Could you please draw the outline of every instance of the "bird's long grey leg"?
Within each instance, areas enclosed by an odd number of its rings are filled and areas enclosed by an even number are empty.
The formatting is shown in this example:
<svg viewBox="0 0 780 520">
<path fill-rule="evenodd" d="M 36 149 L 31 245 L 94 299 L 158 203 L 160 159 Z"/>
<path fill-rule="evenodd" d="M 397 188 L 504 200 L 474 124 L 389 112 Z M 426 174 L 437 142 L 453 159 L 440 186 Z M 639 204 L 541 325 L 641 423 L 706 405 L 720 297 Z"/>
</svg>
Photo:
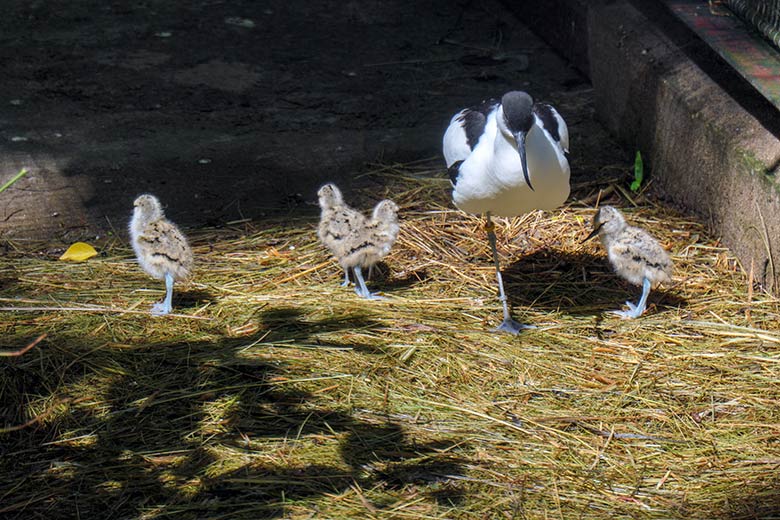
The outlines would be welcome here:
<svg viewBox="0 0 780 520">
<path fill-rule="evenodd" d="M 152 310 L 152 314 L 159 315 L 165 315 L 170 313 L 172 309 L 172 296 L 174 281 L 173 277 L 170 273 L 166 273 L 165 278 L 166 290 L 166 294 L 165 298 L 162 303 L 157 303 L 153 306 Z"/>
<path fill-rule="evenodd" d="M 355 290 L 356 294 L 367 299 L 384 299 L 380 296 L 378 296 L 369 292 L 362 274 L 362 270 L 360 266 L 355 266 L 353 270 L 356 280 L 357 286 L 356 284 Z"/>
<path fill-rule="evenodd" d="M 344 280 L 341 285 L 343 287 L 348 287 L 350 282 L 349 274 L 349 270 L 348 268 L 344 268 Z"/>
<path fill-rule="evenodd" d="M 499 298 L 503 307 L 503 322 L 494 330 L 507 332 L 513 334 L 518 334 L 520 330 L 533 327 L 522 324 L 513 319 L 510 314 L 506 295 L 504 289 L 503 281 L 500 269 L 500 263 L 497 250 L 495 231 L 494 233 L 495 226 L 490 217 L 490 213 L 487 213 L 485 226 L 488 238 L 491 248 L 495 265 L 496 273 L 499 289 Z"/>
<path fill-rule="evenodd" d="M 626 302 L 630 310 L 626 311 L 615 311 L 615 314 L 619 315 L 624 318 L 633 319 L 637 318 L 642 315 L 646 308 L 646 304 L 651 288 L 651 282 L 646 276 L 643 280 L 643 290 L 640 299 L 636 305 L 635 305 L 629 301 Z"/>
</svg>

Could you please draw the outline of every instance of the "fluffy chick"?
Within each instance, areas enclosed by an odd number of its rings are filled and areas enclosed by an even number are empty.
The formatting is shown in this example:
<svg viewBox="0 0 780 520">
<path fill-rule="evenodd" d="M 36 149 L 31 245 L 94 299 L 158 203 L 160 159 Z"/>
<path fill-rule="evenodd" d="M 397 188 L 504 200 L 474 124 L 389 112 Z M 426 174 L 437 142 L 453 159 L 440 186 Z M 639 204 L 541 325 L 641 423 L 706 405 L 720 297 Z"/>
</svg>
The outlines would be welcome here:
<svg viewBox="0 0 780 520">
<path fill-rule="evenodd" d="M 151 314 L 162 315 L 170 313 L 172 308 L 172 292 L 174 282 L 184 280 L 190 276 L 194 260 L 192 251 L 185 237 L 175 224 L 165 218 L 163 210 L 159 200 L 151 194 L 143 194 L 135 199 L 133 215 L 129 225 L 132 246 L 139 264 L 145 272 L 155 279 L 166 280 L 166 295 L 163 302 L 154 304 Z"/>
<path fill-rule="evenodd" d="M 651 289 L 656 288 L 659 284 L 671 282 L 672 263 L 667 253 L 653 237 L 640 228 L 628 225 L 620 211 L 611 206 L 602 206 L 595 215 L 593 222 L 593 230 L 585 240 L 589 239 L 597 234 L 608 255 L 608 259 L 618 275 L 635 285 L 642 286 L 643 290 L 640 300 L 636 305 L 626 301 L 630 311 L 613 311 L 624 318 L 637 318 L 645 311 L 647 298 Z"/>
<path fill-rule="evenodd" d="M 349 239 L 357 229 L 364 227 L 366 222 L 364 215 L 345 204 L 340 190 L 334 184 L 330 183 L 321 187 L 318 192 L 319 203 L 321 210 L 321 216 L 318 231 L 318 237 L 328 250 L 339 260 L 348 254 L 350 247 Z M 345 278 L 341 286 L 347 286 L 349 282 L 349 268 L 343 265 Z"/>
<path fill-rule="evenodd" d="M 353 274 L 356 282 L 355 292 L 360 296 L 370 299 L 378 298 L 368 291 L 362 273 L 363 268 L 371 268 L 389 252 L 399 232 L 397 213 L 398 207 L 392 200 L 383 200 L 375 207 L 371 217 L 367 219 L 364 215 L 345 204 L 341 193 L 334 184 L 325 184 L 318 192 L 319 201 L 322 212 L 318 232 L 319 238 L 337 259 L 344 270 L 345 276 L 343 285 L 348 285 L 350 270 Z"/>
<path fill-rule="evenodd" d="M 366 298 L 372 299 L 377 297 L 368 291 L 362 273 L 362 269 L 368 268 L 370 269 L 389 253 L 398 235 L 400 228 L 398 221 L 398 207 L 392 200 L 386 199 L 377 204 L 373 210 L 371 218 L 366 221 L 363 227 L 357 227 L 348 238 L 347 243 L 349 247 L 348 253 L 339 259 L 341 265 L 347 269 L 352 268 L 357 282 L 356 290 L 357 294 Z"/>
</svg>

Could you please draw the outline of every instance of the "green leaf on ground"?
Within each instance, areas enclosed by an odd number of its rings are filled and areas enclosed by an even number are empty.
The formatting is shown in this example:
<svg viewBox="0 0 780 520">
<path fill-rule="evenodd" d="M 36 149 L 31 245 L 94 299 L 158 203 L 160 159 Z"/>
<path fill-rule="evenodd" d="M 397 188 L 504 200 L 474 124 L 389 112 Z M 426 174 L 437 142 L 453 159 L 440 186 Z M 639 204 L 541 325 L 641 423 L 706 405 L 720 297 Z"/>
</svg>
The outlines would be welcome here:
<svg viewBox="0 0 780 520">
<path fill-rule="evenodd" d="M 640 151 L 637 151 L 636 153 L 634 165 L 634 181 L 631 183 L 630 188 L 632 192 L 637 193 L 641 186 L 643 179 L 643 163 Z"/>
</svg>

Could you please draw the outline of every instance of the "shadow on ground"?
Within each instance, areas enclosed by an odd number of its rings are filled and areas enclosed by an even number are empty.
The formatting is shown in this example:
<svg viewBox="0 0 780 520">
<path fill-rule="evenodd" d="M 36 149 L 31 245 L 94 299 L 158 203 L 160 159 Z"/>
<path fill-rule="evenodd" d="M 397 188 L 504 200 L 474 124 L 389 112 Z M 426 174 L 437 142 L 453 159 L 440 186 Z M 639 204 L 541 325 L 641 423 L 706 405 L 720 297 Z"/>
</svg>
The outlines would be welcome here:
<svg viewBox="0 0 780 520">
<path fill-rule="evenodd" d="M 421 269 L 409 272 L 405 272 L 402 276 L 396 277 L 391 276 L 391 268 L 384 262 L 380 262 L 374 266 L 370 279 L 367 281 L 370 290 L 377 290 L 383 292 L 392 292 L 396 290 L 404 289 L 425 281 L 429 278 L 429 272 L 425 269 Z"/>
<path fill-rule="evenodd" d="M 374 330 L 382 325 L 371 318 L 361 310 L 362 300 L 357 300 L 355 310 L 351 312 L 338 314 L 328 318 L 316 319 L 309 319 L 299 307 L 276 307 L 265 309 L 259 312 L 259 320 L 263 327 L 269 330 L 263 337 L 263 343 L 283 346 L 288 344 L 297 345 L 305 345 L 309 347 L 320 347 L 324 349 L 349 350 L 372 354 L 383 354 L 382 349 L 362 342 L 344 340 L 353 334 L 361 331 Z M 341 339 L 324 338 L 333 333 L 337 333 Z M 352 291 L 345 287 L 345 291 Z"/>
<path fill-rule="evenodd" d="M 524 256 L 501 271 L 510 302 L 513 306 L 528 307 L 561 312 L 577 316 L 590 316 L 621 308 L 626 300 L 636 302 L 641 294 L 641 288 L 632 285 L 618 277 L 613 271 L 606 258 L 588 253 L 570 253 L 547 249 L 543 249 Z M 671 290 L 662 288 L 651 291 L 647 306 L 676 307 L 685 307 L 686 301 Z"/>
<path fill-rule="evenodd" d="M 290 363 L 258 355 L 266 343 L 289 341 L 311 343 L 315 334 L 376 326 L 371 320 L 358 317 L 307 322 L 301 312 L 289 307 L 262 312 L 263 331 L 254 337 L 187 343 L 163 343 L 140 347 L 114 343 L 102 345 L 93 338 L 50 335 L 45 352 L 25 358 L 21 366 L 4 365 L 1 374 L 5 396 L 51 396 L 50 402 L 60 399 L 67 411 L 26 430 L 5 435 L 0 450 L 4 478 L 0 488 L 0 512 L 7 518 L 135 518 L 156 514 L 198 519 L 217 514 L 237 518 L 286 517 L 287 505 L 302 499 L 348 492 L 352 487 L 398 489 L 411 485 L 427 486 L 446 481 L 448 475 L 462 475 L 461 460 L 442 452 L 460 440 L 429 442 L 408 437 L 400 424 L 379 413 L 369 421 L 357 418 L 343 408 L 334 409 L 295 381 L 328 375 L 292 356 Z M 326 347 L 373 351 L 345 342 Z M 23 402 L 6 403 L 7 411 L 27 408 Z M 17 457 L 26 461 L 22 466 L 12 464 Z M 16 415 L 3 422 L 24 420 Z"/>
<path fill-rule="evenodd" d="M 721 517 L 727 520 L 772 520 L 780 518 L 780 485 L 776 482 L 773 484 L 767 483 L 765 488 L 754 491 L 754 494 L 740 497 L 734 499 L 729 502 L 726 508 L 726 513 Z M 720 511 L 712 516 L 720 515 Z"/>
<path fill-rule="evenodd" d="M 179 310 L 176 312 L 183 312 L 188 309 L 191 309 L 212 303 L 216 303 L 217 298 L 211 291 L 200 289 L 186 289 L 182 290 L 174 291 L 173 298 L 173 308 Z"/>
</svg>

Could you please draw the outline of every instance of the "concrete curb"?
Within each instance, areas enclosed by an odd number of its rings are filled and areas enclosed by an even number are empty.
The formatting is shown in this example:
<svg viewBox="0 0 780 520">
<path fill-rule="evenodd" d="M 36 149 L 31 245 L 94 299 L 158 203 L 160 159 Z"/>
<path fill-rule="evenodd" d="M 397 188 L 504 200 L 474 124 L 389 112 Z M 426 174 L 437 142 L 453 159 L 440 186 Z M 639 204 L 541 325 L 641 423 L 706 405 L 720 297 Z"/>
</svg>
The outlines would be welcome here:
<svg viewBox="0 0 780 520">
<path fill-rule="evenodd" d="M 698 215 L 737 255 L 746 271 L 753 266 L 757 280 L 767 289 L 776 290 L 780 284 L 780 204 L 780 187 L 775 177 L 780 156 L 776 114 L 762 109 L 763 104 L 738 102 L 716 77 L 706 73 L 669 32 L 668 23 L 656 17 L 650 18 L 627 1 L 587 2 L 580 0 L 556 0 L 555 16 L 541 17 L 533 15 L 544 2 L 508 2 L 524 22 L 533 19 L 535 30 L 589 76 L 594 87 L 596 111 L 603 124 L 627 149 L 640 149 L 650 166 L 654 192 L 670 202 Z M 568 31 L 572 36 L 568 38 L 557 36 Z"/>
</svg>

